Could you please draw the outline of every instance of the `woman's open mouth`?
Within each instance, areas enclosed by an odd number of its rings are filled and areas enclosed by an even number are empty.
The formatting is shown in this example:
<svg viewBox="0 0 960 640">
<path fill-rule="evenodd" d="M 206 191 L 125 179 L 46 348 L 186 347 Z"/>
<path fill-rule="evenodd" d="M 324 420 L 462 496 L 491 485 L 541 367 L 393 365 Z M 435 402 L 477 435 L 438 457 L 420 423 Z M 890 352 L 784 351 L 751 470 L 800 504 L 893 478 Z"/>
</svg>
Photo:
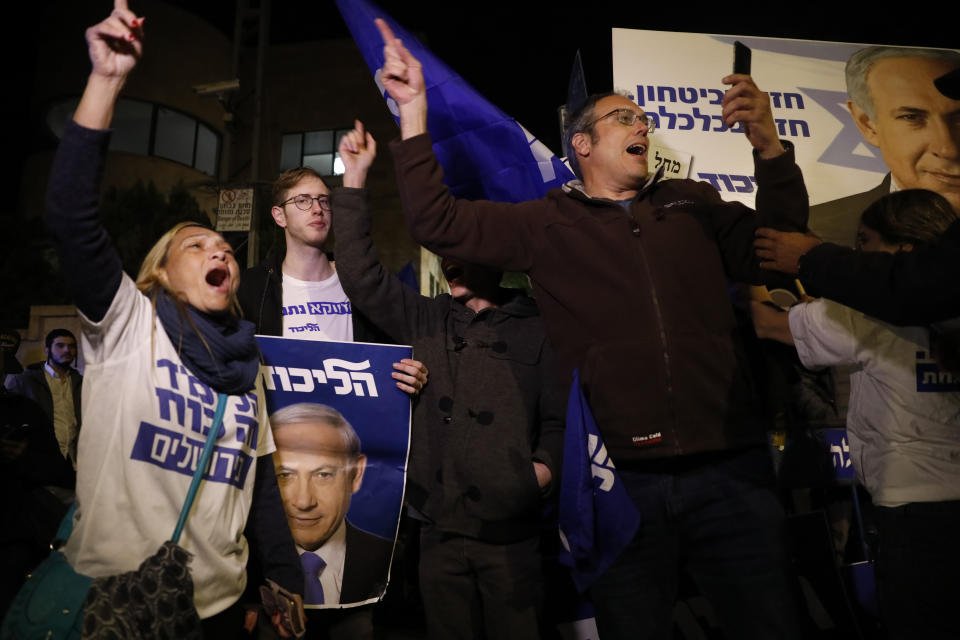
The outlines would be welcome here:
<svg viewBox="0 0 960 640">
<path fill-rule="evenodd" d="M 229 284 L 229 270 L 225 267 L 215 267 L 206 273 L 205 280 L 209 285 L 218 289 L 226 290 Z"/>
</svg>

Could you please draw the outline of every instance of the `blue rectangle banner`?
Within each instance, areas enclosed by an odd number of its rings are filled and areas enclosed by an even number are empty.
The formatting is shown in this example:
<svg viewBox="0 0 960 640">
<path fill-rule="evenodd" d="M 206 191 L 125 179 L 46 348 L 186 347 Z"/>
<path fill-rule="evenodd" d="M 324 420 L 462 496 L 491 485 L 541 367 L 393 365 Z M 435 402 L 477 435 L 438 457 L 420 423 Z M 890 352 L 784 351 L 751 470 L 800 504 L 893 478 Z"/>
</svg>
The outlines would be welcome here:
<svg viewBox="0 0 960 640">
<path fill-rule="evenodd" d="M 307 577 L 305 605 L 309 608 L 325 608 L 377 601 L 385 589 L 402 507 L 410 434 L 411 413 L 409 396 L 398 389 L 392 377 L 393 364 L 413 354 L 410 346 L 304 340 L 257 336 L 263 359 L 261 374 L 277 450 L 275 459 L 284 507 L 307 574 L 314 574 L 313 585 Z M 322 434 L 325 428 L 340 429 Z M 287 409 L 278 419 L 276 412 Z"/>
</svg>

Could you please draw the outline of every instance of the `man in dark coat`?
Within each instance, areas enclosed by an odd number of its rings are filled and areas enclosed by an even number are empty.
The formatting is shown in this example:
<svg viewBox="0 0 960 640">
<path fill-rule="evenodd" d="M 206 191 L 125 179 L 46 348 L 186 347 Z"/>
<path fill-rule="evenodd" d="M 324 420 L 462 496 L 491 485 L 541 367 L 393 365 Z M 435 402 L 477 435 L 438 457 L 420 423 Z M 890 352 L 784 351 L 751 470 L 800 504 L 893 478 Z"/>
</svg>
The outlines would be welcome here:
<svg viewBox="0 0 960 640">
<path fill-rule="evenodd" d="M 12 392 L 30 398 L 42 408 L 52 426 L 62 454 L 76 467 L 77 445 L 81 423 L 81 407 L 82 375 L 72 366 L 77 357 L 77 342 L 73 333 L 66 329 L 59 328 L 51 331 L 45 337 L 46 362 L 30 365 L 19 375 L 9 376 L 5 383 Z"/>
<path fill-rule="evenodd" d="M 375 154 L 375 141 L 358 126 L 341 140 L 340 154 L 345 166 L 344 187 L 333 191 L 333 204 L 337 214 L 339 269 L 343 285 L 354 305 L 396 341 L 414 346 L 414 354 L 430 368 L 431 378 L 415 405 L 406 498 L 413 515 L 421 521 L 420 586 L 431 638 L 539 638 L 539 615 L 543 589 L 538 546 L 543 500 L 558 482 L 562 445 L 562 418 L 564 397 L 555 380 L 554 358 L 534 301 L 520 291 L 498 287 L 502 272 L 448 259 L 441 264 L 451 292 L 432 298 L 420 295 L 383 268 L 371 240 L 371 218 L 362 184 Z"/>
</svg>

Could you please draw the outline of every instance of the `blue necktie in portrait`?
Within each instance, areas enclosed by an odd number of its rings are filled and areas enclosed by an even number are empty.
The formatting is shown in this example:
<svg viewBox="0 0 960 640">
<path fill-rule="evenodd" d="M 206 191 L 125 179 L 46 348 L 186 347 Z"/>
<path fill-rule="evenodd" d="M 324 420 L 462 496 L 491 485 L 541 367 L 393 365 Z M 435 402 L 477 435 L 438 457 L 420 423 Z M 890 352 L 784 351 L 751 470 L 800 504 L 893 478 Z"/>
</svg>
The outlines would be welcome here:
<svg viewBox="0 0 960 640">
<path fill-rule="evenodd" d="M 305 578 L 305 583 L 304 604 L 324 604 L 324 598 L 323 589 L 320 580 L 320 576 L 326 565 L 325 561 L 318 555 L 312 552 L 306 551 L 300 556 Z"/>
</svg>

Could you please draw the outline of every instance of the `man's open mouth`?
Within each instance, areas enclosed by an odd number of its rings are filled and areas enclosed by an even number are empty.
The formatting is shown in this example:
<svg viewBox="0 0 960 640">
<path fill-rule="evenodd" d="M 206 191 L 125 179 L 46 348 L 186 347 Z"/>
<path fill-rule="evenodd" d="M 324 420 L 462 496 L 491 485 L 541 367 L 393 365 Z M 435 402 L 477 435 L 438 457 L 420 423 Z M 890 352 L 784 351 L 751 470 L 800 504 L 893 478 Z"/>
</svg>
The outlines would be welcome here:
<svg viewBox="0 0 960 640">
<path fill-rule="evenodd" d="M 635 155 L 642 155 L 647 149 L 646 145 L 639 144 L 635 144 L 630 146 L 625 150 L 630 154 Z"/>
</svg>

